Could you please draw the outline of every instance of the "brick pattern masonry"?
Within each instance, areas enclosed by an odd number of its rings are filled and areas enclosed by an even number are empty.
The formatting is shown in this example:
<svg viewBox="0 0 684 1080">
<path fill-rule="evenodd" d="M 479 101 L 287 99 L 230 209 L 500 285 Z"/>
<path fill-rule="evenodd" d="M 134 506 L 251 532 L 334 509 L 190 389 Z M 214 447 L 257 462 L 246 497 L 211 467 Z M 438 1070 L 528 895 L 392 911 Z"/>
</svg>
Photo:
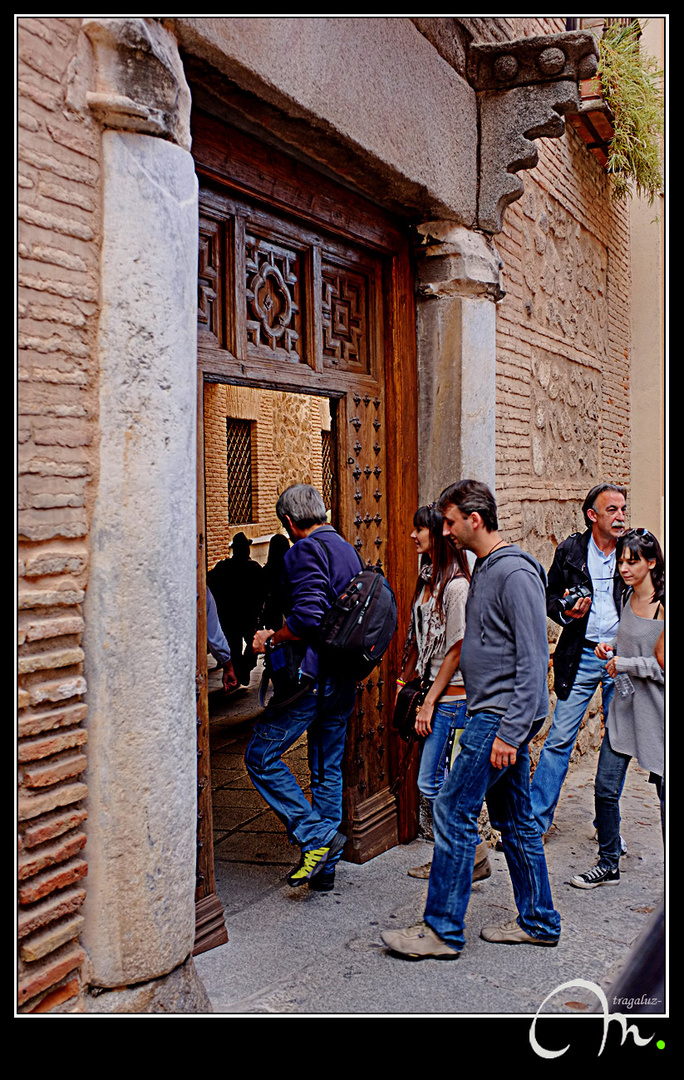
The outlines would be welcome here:
<svg viewBox="0 0 684 1080">
<path fill-rule="evenodd" d="M 100 131 L 84 110 L 71 106 L 80 19 L 29 18 L 18 21 L 19 397 L 19 563 L 18 620 L 19 850 L 18 859 L 19 1009 L 26 1012 L 70 1011 L 77 1007 L 85 953 L 79 944 L 87 870 L 84 799 L 87 739 L 81 608 L 87 582 L 89 501 L 94 491 L 96 440 L 96 377 L 91 359 L 96 353 L 100 209 Z"/>
</svg>

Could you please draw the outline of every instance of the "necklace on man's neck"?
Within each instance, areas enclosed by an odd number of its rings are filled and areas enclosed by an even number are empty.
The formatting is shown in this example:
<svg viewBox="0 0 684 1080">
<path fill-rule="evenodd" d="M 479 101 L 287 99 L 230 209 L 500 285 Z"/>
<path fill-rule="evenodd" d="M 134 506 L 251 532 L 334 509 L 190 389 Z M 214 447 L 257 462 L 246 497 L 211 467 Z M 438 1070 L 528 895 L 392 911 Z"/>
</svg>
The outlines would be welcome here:
<svg viewBox="0 0 684 1080">
<path fill-rule="evenodd" d="M 507 544 L 506 540 L 501 539 L 485 554 L 484 558 L 488 557 L 492 553 L 496 550 L 496 548 Z"/>
</svg>

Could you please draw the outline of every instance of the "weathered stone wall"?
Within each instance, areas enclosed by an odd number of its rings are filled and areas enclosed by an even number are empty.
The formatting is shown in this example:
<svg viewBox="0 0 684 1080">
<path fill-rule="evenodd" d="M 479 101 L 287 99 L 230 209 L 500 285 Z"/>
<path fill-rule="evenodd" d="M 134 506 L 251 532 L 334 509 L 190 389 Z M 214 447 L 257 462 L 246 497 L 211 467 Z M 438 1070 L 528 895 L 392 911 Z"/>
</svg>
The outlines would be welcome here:
<svg viewBox="0 0 684 1080">
<path fill-rule="evenodd" d="M 293 394 L 279 394 L 275 397 L 272 435 L 273 475 L 276 499 L 283 490 L 295 483 L 308 483 L 322 490 L 322 446 L 321 433 L 324 425 L 322 403 L 315 397 Z"/>
<path fill-rule="evenodd" d="M 85 954 L 78 941 L 87 867 L 84 850 L 86 741 L 82 636 L 82 604 L 88 579 L 89 553 L 88 533 L 97 468 L 97 384 L 96 351 L 101 211 L 100 130 L 72 99 L 73 73 L 85 61 L 78 51 L 79 18 L 41 18 L 18 20 L 18 284 L 19 584 L 18 588 L 19 884 L 19 1001 L 22 1011 L 72 1010 L 76 1005 Z"/>
<path fill-rule="evenodd" d="M 221 18 L 199 16 L 166 19 L 188 57 L 213 68 L 207 89 L 210 96 L 223 96 L 250 125 L 261 116 L 268 130 L 309 158 L 338 174 L 387 208 L 403 213 L 417 212 L 429 219 L 448 212 L 466 225 L 474 219 L 478 172 L 474 148 L 477 132 L 475 92 L 451 65 L 442 62 L 409 19 L 393 17 Z"/>
</svg>

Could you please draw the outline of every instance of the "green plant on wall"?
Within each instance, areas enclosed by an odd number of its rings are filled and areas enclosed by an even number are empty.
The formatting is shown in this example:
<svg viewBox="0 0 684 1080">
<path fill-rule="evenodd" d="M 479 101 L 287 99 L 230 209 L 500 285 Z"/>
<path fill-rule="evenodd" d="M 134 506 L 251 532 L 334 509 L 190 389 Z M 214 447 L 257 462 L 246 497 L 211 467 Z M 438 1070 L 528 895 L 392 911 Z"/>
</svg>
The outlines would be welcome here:
<svg viewBox="0 0 684 1080">
<path fill-rule="evenodd" d="M 598 70 L 603 96 L 614 116 L 614 132 L 606 167 L 612 179 L 614 198 L 621 199 L 636 194 L 647 198 L 650 203 L 662 193 L 661 142 L 664 132 L 664 104 L 662 74 L 654 58 L 644 54 L 640 47 L 638 23 L 632 22 L 626 25 L 615 24 L 607 26 L 604 35 L 599 41 L 599 59 Z"/>
</svg>

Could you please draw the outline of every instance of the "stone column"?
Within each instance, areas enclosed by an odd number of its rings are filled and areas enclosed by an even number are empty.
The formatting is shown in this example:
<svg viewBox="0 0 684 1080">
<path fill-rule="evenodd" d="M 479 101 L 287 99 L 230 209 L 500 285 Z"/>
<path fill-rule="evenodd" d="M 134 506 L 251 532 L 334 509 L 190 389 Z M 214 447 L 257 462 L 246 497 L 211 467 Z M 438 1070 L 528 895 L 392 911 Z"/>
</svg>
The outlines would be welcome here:
<svg viewBox="0 0 684 1080">
<path fill-rule="evenodd" d="M 447 484 L 465 477 L 481 480 L 495 490 L 495 361 L 496 301 L 504 296 L 500 281 L 501 261 L 490 238 L 450 222 L 437 221 L 417 227 L 423 245 L 420 254 L 417 322 L 418 328 L 419 398 L 419 502 L 431 502 Z"/>
<path fill-rule="evenodd" d="M 198 191 L 189 138 L 189 99 L 175 42 L 154 20 L 86 20 L 83 28 L 93 44 L 97 84 L 86 100 L 104 128 L 103 233 L 98 367 L 100 383 L 100 471 L 91 532 L 92 564 L 85 608 L 89 720 L 88 883 L 83 940 L 90 956 L 90 986 L 116 988 L 151 982 L 179 967 L 191 954 L 194 938 L 196 811 L 196 716 L 195 693 L 196 582 L 196 334 Z M 106 1011 L 102 994 L 93 999 L 93 1011 Z M 120 993 L 108 995 L 117 1012 Z"/>
</svg>

